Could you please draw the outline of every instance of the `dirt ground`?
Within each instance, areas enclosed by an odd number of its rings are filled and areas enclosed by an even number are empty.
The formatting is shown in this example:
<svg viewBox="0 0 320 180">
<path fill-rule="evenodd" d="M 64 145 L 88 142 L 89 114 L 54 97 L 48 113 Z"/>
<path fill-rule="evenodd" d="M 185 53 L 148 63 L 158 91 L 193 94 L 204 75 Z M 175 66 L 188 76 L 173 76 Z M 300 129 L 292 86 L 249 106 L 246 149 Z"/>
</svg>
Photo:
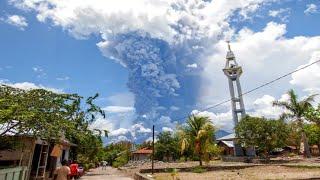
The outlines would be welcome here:
<svg viewBox="0 0 320 180">
<path fill-rule="evenodd" d="M 278 166 L 263 166 L 259 167 L 253 167 L 237 170 L 222 170 L 200 173 L 184 173 L 182 172 L 178 173 L 177 178 L 181 180 L 195 180 L 202 180 L 223 179 L 235 179 L 239 180 L 244 179 L 251 179 L 249 180 L 256 179 L 309 179 L 313 178 L 316 179 L 320 179 L 320 168 L 298 168 Z M 156 180 L 168 180 L 173 179 L 170 173 L 158 173 L 154 175 Z"/>
</svg>

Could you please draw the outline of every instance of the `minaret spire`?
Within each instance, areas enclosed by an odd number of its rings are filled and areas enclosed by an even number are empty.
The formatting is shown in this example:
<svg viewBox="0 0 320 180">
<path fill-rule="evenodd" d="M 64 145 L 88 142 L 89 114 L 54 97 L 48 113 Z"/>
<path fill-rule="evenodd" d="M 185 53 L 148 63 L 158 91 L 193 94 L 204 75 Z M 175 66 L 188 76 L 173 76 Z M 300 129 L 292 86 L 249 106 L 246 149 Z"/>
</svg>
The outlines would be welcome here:
<svg viewBox="0 0 320 180">
<path fill-rule="evenodd" d="M 226 75 L 228 79 L 230 95 L 231 97 L 232 115 L 234 123 L 234 126 L 236 126 L 241 118 L 245 117 L 245 109 L 243 101 L 242 92 L 240 83 L 240 79 L 239 79 L 242 73 L 242 67 L 237 64 L 236 59 L 233 52 L 232 52 L 230 44 L 230 41 L 227 41 L 228 47 L 228 51 L 226 57 L 226 62 L 225 67 L 223 70 L 224 74 Z M 238 156 L 243 156 L 243 152 L 241 147 L 235 140 L 234 145 L 235 155 Z"/>
<path fill-rule="evenodd" d="M 231 51 L 230 41 L 226 41 L 228 45 L 228 50 Z"/>
</svg>

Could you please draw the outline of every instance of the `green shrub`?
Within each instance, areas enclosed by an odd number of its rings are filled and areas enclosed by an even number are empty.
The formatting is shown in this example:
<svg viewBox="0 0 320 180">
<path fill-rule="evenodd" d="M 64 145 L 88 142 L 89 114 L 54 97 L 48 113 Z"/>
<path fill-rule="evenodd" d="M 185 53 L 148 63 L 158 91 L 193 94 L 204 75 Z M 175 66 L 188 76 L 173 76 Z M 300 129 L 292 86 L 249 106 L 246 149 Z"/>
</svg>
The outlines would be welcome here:
<svg viewBox="0 0 320 180">
<path fill-rule="evenodd" d="M 293 157 L 297 155 L 296 154 L 292 152 L 288 154 L 289 157 Z"/>
<path fill-rule="evenodd" d="M 199 166 L 195 167 L 192 169 L 193 174 L 194 173 L 203 173 L 207 171 L 207 170 Z"/>
<path fill-rule="evenodd" d="M 89 170 L 90 168 L 89 169 L 89 165 L 90 164 L 86 163 L 82 165 L 84 166 L 83 167 L 85 171 Z"/>
<path fill-rule="evenodd" d="M 126 153 L 121 154 L 119 157 L 116 158 L 112 165 L 112 166 L 116 168 L 120 167 L 124 165 L 128 162 L 129 158 L 128 160 L 128 154 Z"/>
</svg>

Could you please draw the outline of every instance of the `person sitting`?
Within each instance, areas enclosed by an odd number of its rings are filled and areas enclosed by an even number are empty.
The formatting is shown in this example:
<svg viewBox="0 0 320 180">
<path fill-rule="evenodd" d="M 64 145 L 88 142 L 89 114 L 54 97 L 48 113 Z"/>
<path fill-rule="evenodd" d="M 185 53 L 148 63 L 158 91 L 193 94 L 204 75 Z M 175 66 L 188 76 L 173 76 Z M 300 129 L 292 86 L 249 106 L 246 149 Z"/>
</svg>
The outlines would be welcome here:
<svg viewBox="0 0 320 180">
<path fill-rule="evenodd" d="M 70 180 L 70 174 L 71 172 L 69 167 L 68 166 L 68 162 L 65 160 L 64 159 L 61 163 L 62 166 L 57 168 L 55 171 L 55 173 L 54 180 Z"/>
</svg>

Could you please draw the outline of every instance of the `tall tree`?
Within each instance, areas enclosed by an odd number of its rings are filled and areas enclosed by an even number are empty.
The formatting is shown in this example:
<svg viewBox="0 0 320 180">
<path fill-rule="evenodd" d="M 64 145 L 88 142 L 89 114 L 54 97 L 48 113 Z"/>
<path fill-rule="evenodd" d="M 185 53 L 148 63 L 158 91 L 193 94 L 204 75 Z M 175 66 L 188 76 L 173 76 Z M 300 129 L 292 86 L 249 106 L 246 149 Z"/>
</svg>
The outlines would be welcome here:
<svg viewBox="0 0 320 180">
<path fill-rule="evenodd" d="M 158 139 L 155 145 L 155 157 L 160 160 L 164 160 L 169 161 L 170 156 L 171 157 L 176 160 L 179 155 L 178 138 L 168 131 L 164 131 L 166 132 L 161 132 L 161 133 L 157 135 L 157 139 Z"/>
<path fill-rule="evenodd" d="M 263 153 L 264 157 L 269 161 L 269 153 L 276 148 L 281 148 L 286 144 L 286 140 L 288 136 L 288 128 L 286 124 L 283 120 L 269 120 L 264 118 L 247 116 L 241 120 L 235 128 L 237 136 L 239 141 L 247 147 L 255 147 L 258 151 Z"/>
<path fill-rule="evenodd" d="M 298 97 L 296 93 L 292 89 L 288 91 L 289 99 L 288 101 L 274 101 L 273 104 L 274 106 L 278 106 L 283 108 L 287 111 L 282 114 L 282 117 L 287 118 L 289 118 L 297 122 L 298 125 L 301 130 L 301 138 L 304 145 L 304 153 L 308 159 L 309 157 L 310 159 L 311 155 L 308 140 L 305 132 L 303 127 L 304 123 L 305 116 L 310 107 L 312 107 L 311 102 L 314 101 L 314 97 L 317 95 L 311 95 L 300 101 L 299 102 Z"/>
<path fill-rule="evenodd" d="M 205 154 L 207 152 L 206 149 L 211 144 L 213 144 L 213 140 L 215 129 L 209 117 L 190 115 L 186 123 L 186 127 L 185 125 L 182 130 L 184 135 L 184 138 L 182 138 L 181 143 L 182 152 L 190 145 L 194 145 L 194 152 L 199 158 L 199 162 L 200 166 L 202 166 L 202 162 Z"/>
</svg>

